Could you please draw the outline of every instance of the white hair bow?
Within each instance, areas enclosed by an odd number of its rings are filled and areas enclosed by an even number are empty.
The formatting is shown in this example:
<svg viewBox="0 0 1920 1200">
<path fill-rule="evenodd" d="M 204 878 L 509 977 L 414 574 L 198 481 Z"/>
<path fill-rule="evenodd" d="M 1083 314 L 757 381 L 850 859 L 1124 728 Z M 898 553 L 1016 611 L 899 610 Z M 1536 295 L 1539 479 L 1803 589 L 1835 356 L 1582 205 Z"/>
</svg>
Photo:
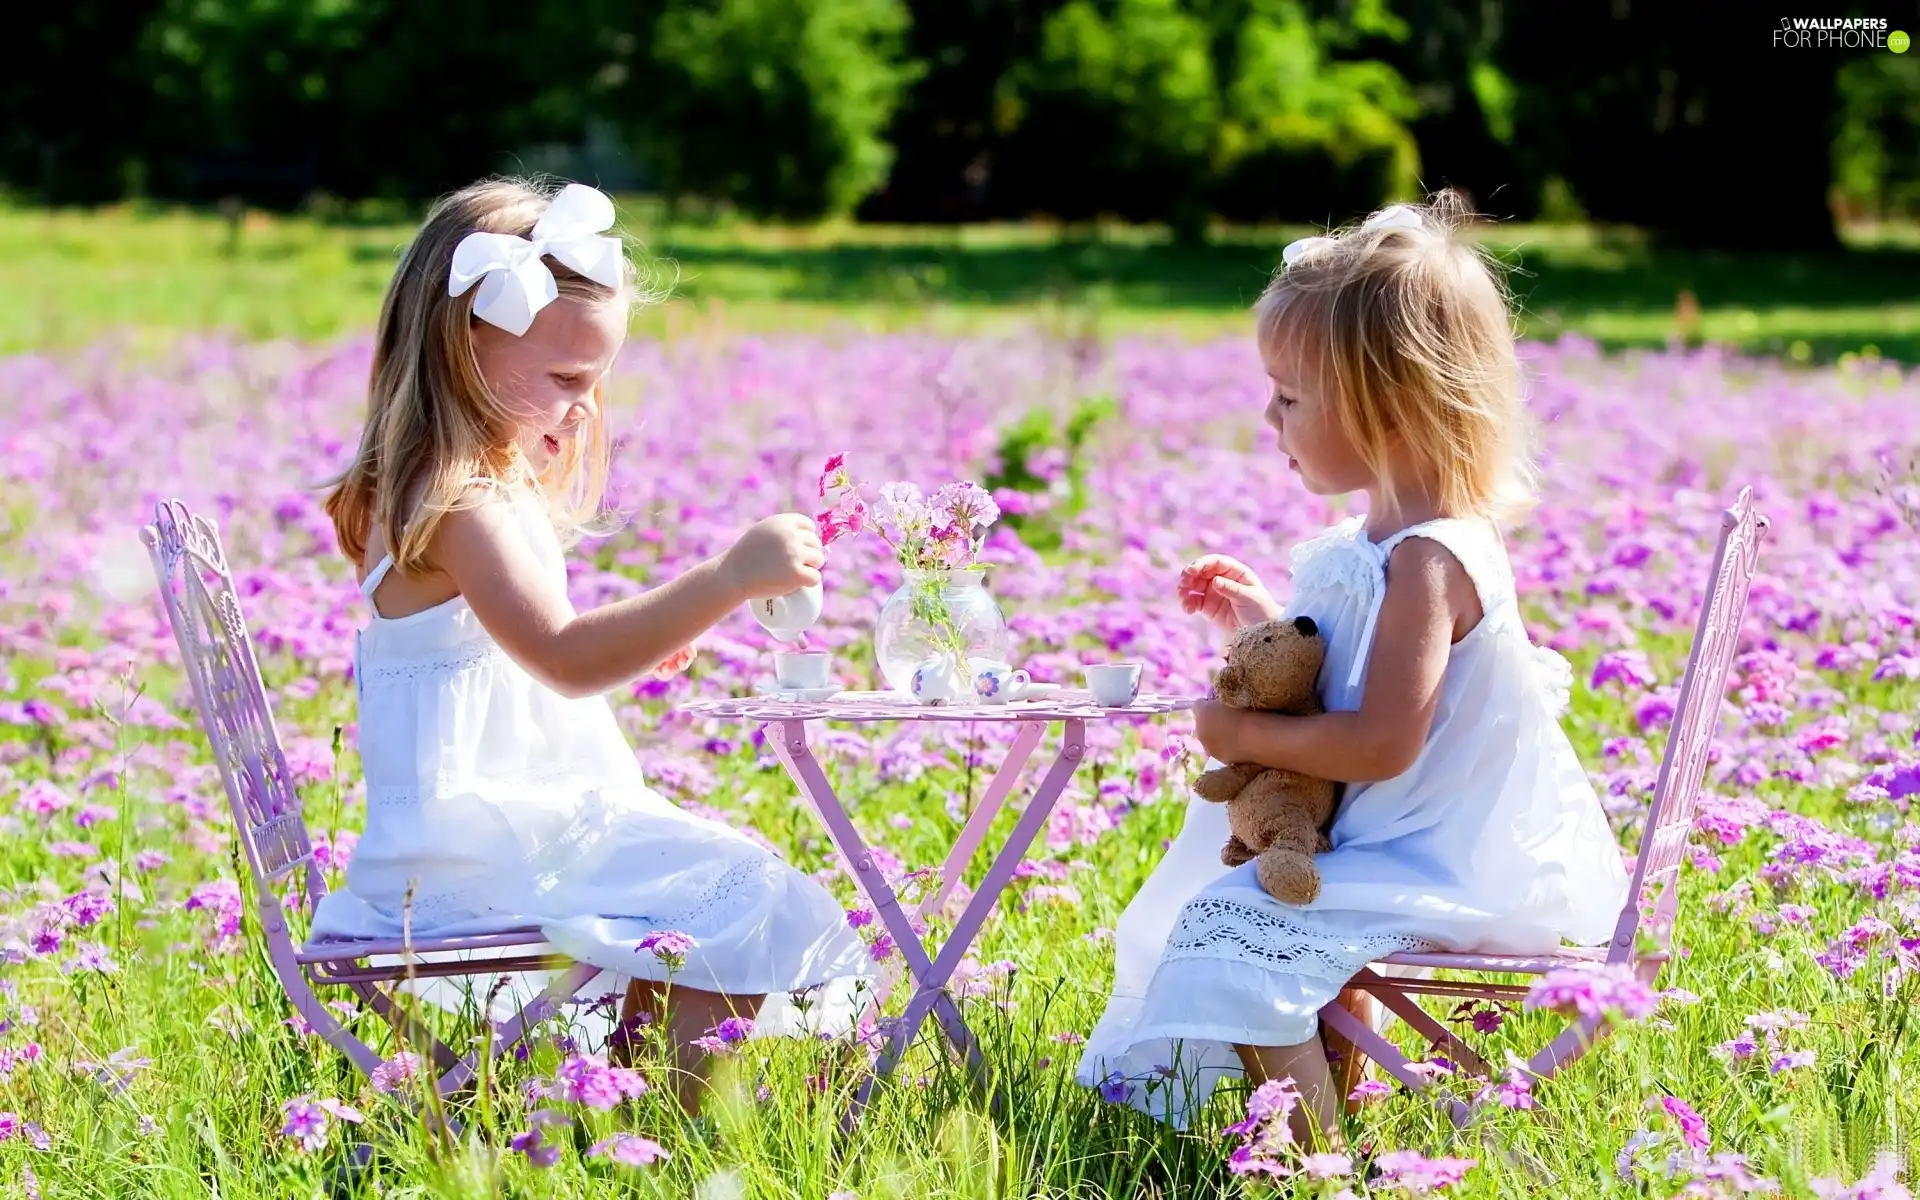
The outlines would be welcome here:
<svg viewBox="0 0 1920 1200">
<path fill-rule="evenodd" d="M 1390 228 L 1420 229 L 1424 223 L 1412 206 L 1397 204 L 1381 210 L 1362 223 L 1360 230 L 1366 232 Z M 1322 246 L 1333 244 L 1337 239 L 1325 236 L 1315 236 L 1297 240 L 1287 245 L 1282 252 L 1283 266 L 1290 267 L 1306 254 Z"/>
<path fill-rule="evenodd" d="M 455 247 L 447 294 L 459 297 L 477 282 L 481 285 L 473 304 L 473 315 L 517 336 L 524 335 L 539 311 L 558 296 L 555 278 L 542 259 L 549 254 L 574 271 L 611 289 L 622 286 L 624 253 L 620 239 L 602 234 L 614 224 L 615 210 L 608 196 L 587 185 L 569 184 L 557 194 L 528 237 L 485 232 L 471 232 Z"/>
</svg>

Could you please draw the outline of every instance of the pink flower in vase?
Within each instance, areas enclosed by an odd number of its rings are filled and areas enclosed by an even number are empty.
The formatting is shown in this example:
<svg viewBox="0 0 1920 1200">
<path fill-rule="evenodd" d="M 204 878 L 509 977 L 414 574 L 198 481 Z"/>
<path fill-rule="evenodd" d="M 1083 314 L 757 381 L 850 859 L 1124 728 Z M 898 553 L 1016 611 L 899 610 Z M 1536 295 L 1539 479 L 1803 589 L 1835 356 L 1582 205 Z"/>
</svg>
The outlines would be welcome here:
<svg viewBox="0 0 1920 1200">
<path fill-rule="evenodd" d="M 829 545 L 841 537 L 860 533 L 867 525 L 869 510 L 846 466 L 846 456 L 843 452 L 828 459 L 819 478 L 819 497 L 828 502 L 826 509 L 815 516 L 822 543 Z"/>
</svg>

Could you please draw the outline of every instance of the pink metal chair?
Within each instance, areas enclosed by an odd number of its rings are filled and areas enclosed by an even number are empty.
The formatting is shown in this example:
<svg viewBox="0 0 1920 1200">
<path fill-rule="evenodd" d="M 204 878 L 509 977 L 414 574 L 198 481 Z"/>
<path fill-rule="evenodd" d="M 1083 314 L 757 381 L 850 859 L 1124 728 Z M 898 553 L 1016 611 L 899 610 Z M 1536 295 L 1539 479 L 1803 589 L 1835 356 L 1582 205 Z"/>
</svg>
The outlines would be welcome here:
<svg viewBox="0 0 1920 1200">
<path fill-rule="evenodd" d="M 516 1046 L 600 971 L 544 951 L 542 932 L 532 927 L 454 938 L 294 942 L 280 893 L 298 871 L 308 917 L 327 890 L 283 752 L 216 526 L 175 500 L 158 505 L 154 522 L 142 530 L 165 606 L 225 788 L 254 886 L 255 904 L 272 965 L 297 1013 L 317 1032 L 369 1075 L 389 1060 L 345 1027 L 313 991 L 315 986 L 344 986 L 394 1026 L 396 1033 L 428 1051 L 440 1072 L 436 1086 L 444 1096 L 465 1086 L 477 1073 L 479 1049 L 459 1056 L 403 1010 L 393 990 L 410 979 L 433 977 L 479 978 L 526 970 L 556 970 L 555 981 L 508 1020 L 490 1023 L 489 1053 L 497 1056 Z M 468 962 L 456 957 L 476 953 L 498 956 Z"/>
<path fill-rule="evenodd" d="M 1544 975 L 1554 970 L 1602 965 L 1627 968 L 1651 987 L 1670 956 L 1678 903 L 1678 876 L 1732 662 L 1738 647 L 1751 581 L 1768 521 L 1752 507 L 1751 489 L 1744 489 L 1723 516 L 1722 529 L 1629 892 L 1610 944 L 1600 948 L 1567 947 L 1538 957 L 1444 953 L 1395 953 L 1380 964 L 1499 976 Z M 1418 993 L 1462 1000 L 1511 1001 L 1526 996 L 1526 985 L 1473 979 L 1445 979 L 1383 975 L 1368 969 L 1356 976 L 1350 986 L 1370 994 L 1469 1074 L 1491 1076 L 1486 1059 L 1411 998 Z M 1431 1083 L 1392 1043 L 1336 1003 L 1321 1010 L 1322 1021 L 1412 1090 L 1425 1090 Z M 1609 1029 L 1604 1017 L 1582 1017 L 1573 1022 L 1525 1064 L 1532 1078 L 1544 1081 L 1582 1056 Z M 1471 1103 L 1455 1099 L 1449 1107 L 1456 1124 L 1466 1124 L 1484 1098 Z"/>
</svg>

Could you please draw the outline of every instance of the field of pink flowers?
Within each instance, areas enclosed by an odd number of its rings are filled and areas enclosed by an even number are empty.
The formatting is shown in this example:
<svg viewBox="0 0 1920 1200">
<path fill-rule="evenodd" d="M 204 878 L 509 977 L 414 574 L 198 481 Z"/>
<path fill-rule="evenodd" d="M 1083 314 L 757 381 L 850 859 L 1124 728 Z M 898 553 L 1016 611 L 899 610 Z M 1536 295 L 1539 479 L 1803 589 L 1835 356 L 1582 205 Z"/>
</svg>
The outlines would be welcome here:
<svg viewBox="0 0 1920 1200">
<path fill-rule="evenodd" d="M 1920 374 L 1869 360 L 1808 372 L 1706 350 L 1610 358 L 1572 340 L 1526 347 L 1548 481 L 1541 506 L 1511 545 L 1531 628 L 1580 670 L 1569 728 L 1630 850 L 1647 802 L 1721 507 L 1746 483 L 1773 520 L 1685 878 L 1679 948 L 1656 1007 L 1550 1085 L 1506 1081 L 1483 1123 L 1459 1135 L 1422 1099 L 1390 1094 L 1359 1113 L 1353 1138 L 1375 1151 L 1371 1178 L 1347 1161 L 1277 1152 L 1253 1171 L 1227 1126 L 1248 1114 L 1245 1090 L 1222 1096 L 1205 1128 L 1175 1135 L 1071 1083 L 1078 1046 L 1107 992 L 1111 926 L 1178 826 L 1192 759 L 1179 721 L 1095 729 L 1088 763 L 962 972 L 961 990 L 1011 1102 L 990 1118 L 926 1044 L 914 1052 L 841 1163 L 826 1148 L 851 1073 L 832 1047 L 761 1039 L 729 1047 L 716 1101 L 699 1121 L 677 1118 L 647 1072 L 616 1072 L 556 1031 L 475 1100 L 460 1140 L 435 1137 L 399 1103 L 405 1080 L 369 1083 L 295 1020 L 264 963 L 236 877 L 229 818 L 135 531 L 173 494 L 221 520 L 293 767 L 336 882 L 362 822 L 348 665 L 362 606 L 315 490 L 351 449 L 362 411 L 368 348 L 182 342 L 163 362 L 95 353 L 0 360 L 0 1189 L 23 1196 L 192 1196 L 374 1195 L 1032 1196 L 1282 1194 L 1906 1197 L 1903 1156 L 1920 1145 L 1920 1034 L 1908 1020 L 1920 981 L 1920 828 L 1907 814 L 1920 783 L 1920 496 L 1907 466 L 1920 443 Z M 631 345 L 615 373 L 616 502 L 631 519 L 578 551 L 572 590 L 582 607 L 635 592 L 720 549 L 753 518 L 815 504 L 814 479 L 827 454 L 849 451 L 863 478 L 988 481 L 1005 513 L 984 552 L 1034 676 L 1065 679 L 1090 654 L 1143 658 L 1156 690 L 1203 690 L 1217 645 L 1170 597 L 1177 565 L 1201 549 L 1245 556 L 1284 594 L 1287 547 L 1346 513 L 1298 491 L 1260 425 L 1261 373 L 1246 343 L 899 337 L 686 340 Z M 612 697 L 653 784 L 683 804 L 754 830 L 854 903 L 854 891 L 768 753 L 743 729 L 671 715 L 674 702 L 746 690 L 766 672 L 768 641 L 742 613 L 706 637 L 691 674 Z M 829 730 L 821 755 L 892 875 L 937 864 L 996 749 L 979 729 Z M 870 625 L 899 574 L 874 538 L 834 546 L 823 629 L 851 684 L 871 683 Z M 1548 1013 L 1457 1013 L 1514 1050 L 1543 1042 Z M 381 1148 L 373 1170 L 335 1174 L 359 1140 Z"/>
</svg>

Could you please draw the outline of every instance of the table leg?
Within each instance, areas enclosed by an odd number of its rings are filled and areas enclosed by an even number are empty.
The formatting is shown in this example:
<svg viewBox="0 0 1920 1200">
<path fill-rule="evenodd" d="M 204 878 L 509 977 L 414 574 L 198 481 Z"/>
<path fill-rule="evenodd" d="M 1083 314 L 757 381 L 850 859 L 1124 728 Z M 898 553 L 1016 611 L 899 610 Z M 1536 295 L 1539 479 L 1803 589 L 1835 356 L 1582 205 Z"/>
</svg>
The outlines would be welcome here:
<svg viewBox="0 0 1920 1200">
<path fill-rule="evenodd" d="M 922 993 L 940 988 L 932 979 L 932 962 L 892 888 L 872 858 L 867 846 L 845 811 L 808 746 L 804 721 L 779 722 L 776 735 L 769 740 L 777 756 L 821 819 L 840 854 L 853 871 L 856 887 L 874 904 L 875 914 L 892 938 L 917 989 L 908 1011 L 926 1003 Z M 877 1077 L 892 1071 L 918 1025 L 918 1018 L 909 1026 L 905 1017 L 893 1024 L 874 1071 L 862 1084 L 842 1125 L 850 1128 L 866 1105 Z M 982 1060 L 977 1045 L 962 1023 L 958 1044 L 972 1069 L 977 1071 Z"/>
<path fill-rule="evenodd" d="M 1028 802 L 1008 840 L 996 855 L 980 886 L 963 911 L 952 932 L 933 963 L 933 975 L 943 982 L 959 965 L 1036 836 L 1043 827 L 1085 754 L 1085 721 L 1066 720 L 1061 745 L 1054 762 Z"/>
<path fill-rule="evenodd" d="M 1057 757 L 1024 809 L 1009 840 L 996 855 L 986 875 L 936 959 L 931 959 L 910 921 L 808 747 L 804 721 L 778 721 L 776 735 L 769 740 L 777 756 L 820 817 L 837 849 L 853 869 L 856 886 L 874 903 L 876 914 L 892 937 L 917 988 L 901 1018 L 894 1024 L 873 1073 L 863 1082 L 842 1125 L 850 1128 L 863 1110 L 878 1079 L 892 1071 L 927 1015 L 936 1016 L 948 1040 L 963 1054 L 976 1080 L 984 1080 L 984 1062 L 977 1043 L 945 987 L 1084 756 L 1085 721 L 1068 720 Z M 1030 755 L 1029 735 L 1023 731 L 1013 750 Z"/>
<path fill-rule="evenodd" d="M 1045 733 L 1045 722 L 1023 722 L 1006 759 L 992 780 L 978 808 L 972 813 L 942 870 L 940 886 L 921 903 L 919 911 L 924 916 L 942 909 L 1005 802 L 1020 772 Z"/>
</svg>

